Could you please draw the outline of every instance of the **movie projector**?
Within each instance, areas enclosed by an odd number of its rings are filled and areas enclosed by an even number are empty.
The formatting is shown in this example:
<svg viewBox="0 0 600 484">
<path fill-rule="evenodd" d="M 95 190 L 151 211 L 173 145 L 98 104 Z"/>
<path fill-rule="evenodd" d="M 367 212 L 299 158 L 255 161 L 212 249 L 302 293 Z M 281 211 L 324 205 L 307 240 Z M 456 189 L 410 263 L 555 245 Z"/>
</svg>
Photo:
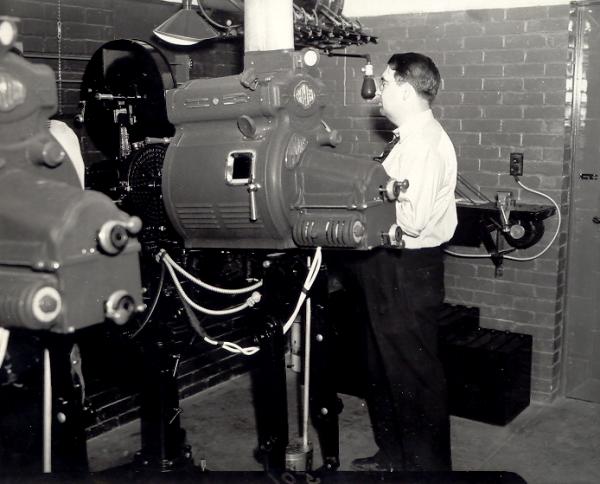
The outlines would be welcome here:
<svg viewBox="0 0 600 484">
<path fill-rule="evenodd" d="M 48 330 L 58 333 L 67 333 L 108 320 L 124 325 L 136 311 L 143 310 L 138 255 L 140 246 L 135 238 L 141 227 L 140 218 L 130 216 L 116 208 L 113 202 L 103 194 L 81 189 L 74 169 L 64 150 L 48 130 L 48 119 L 57 109 L 57 94 L 54 73 L 49 67 L 30 63 L 10 49 L 17 34 L 16 21 L 8 17 L 0 18 L 3 35 L 0 41 L 0 326 Z"/>
<path fill-rule="evenodd" d="M 155 48 L 141 41 L 117 40 L 105 44 L 93 57 L 86 71 L 82 90 L 87 130 L 97 146 L 112 146 L 105 153 L 121 159 L 120 190 L 129 201 L 131 212 L 141 216 L 153 242 L 160 238 L 156 234 L 175 233 L 187 249 L 283 249 L 312 247 L 366 249 L 378 246 L 402 247 L 402 233 L 395 223 L 395 201 L 409 183 L 391 179 L 380 164 L 366 158 L 341 153 L 336 147 L 341 141 L 341 135 L 324 121 L 323 112 L 330 97 L 324 84 L 309 72 L 320 61 L 317 50 L 246 52 L 244 71 L 238 75 L 209 79 L 193 79 L 175 89 L 174 78 L 166 61 Z"/>
</svg>

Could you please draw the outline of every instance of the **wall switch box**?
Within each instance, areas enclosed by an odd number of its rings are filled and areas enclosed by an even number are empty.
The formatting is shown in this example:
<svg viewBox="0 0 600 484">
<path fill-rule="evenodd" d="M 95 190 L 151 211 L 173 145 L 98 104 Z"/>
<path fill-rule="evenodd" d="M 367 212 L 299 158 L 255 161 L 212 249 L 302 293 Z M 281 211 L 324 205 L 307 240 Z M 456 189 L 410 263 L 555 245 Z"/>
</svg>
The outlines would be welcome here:
<svg viewBox="0 0 600 484">
<path fill-rule="evenodd" d="M 523 176 L 523 153 L 510 153 L 510 159 L 509 172 L 511 176 Z"/>
</svg>

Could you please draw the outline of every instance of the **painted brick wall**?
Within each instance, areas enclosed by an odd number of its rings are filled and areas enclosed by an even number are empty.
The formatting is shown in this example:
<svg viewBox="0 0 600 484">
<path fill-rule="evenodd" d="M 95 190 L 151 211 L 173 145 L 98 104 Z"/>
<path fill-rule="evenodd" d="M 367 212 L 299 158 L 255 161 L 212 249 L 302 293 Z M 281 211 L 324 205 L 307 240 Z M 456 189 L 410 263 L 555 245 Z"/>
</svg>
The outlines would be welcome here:
<svg viewBox="0 0 600 484">
<path fill-rule="evenodd" d="M 540 199 L 518 188 L 508 173 L 508 152 L 519 151 L 525 152 L 525 184 L 548 193 L 565 208 L 567 199 L 568 167 L 564 160 L 564 122 L 567 70 L 569 66 L 568 47 L 569 7 L 561 6 L 456 12 L 364 18 L 362 23 L 379 37 L 379 43 L 349 50 L 371 53 L 377 71 L 381 73 L 391 53 L 411 50 L 426 53 L 437 62 L 445 82 L 434 109 L 455 142 L 460 172 L 489 196 L 494 197 L 496 191 L 510 189 L 522 201 L 541 203 Z M 506 262 L 503 278 L 495 278 L 493 266 L 489 260 L 447 258 L 447 299 L 451 302 L 480 307 L 482 325 L 532 334 L 534 339 L 533 397 L 537 400 L 551 400 L 557 392 L 561 354 L 565 260 L 565 237 L 562 229 L 561 237 L 545 255 L 531 262 Z M 61 0 L 62 34 L 62 110 L 68 117 L 74 113 L 79 96 L 79 79 L 91 54 L 106 41 L 121 37 L 149 39 L 150 30 L 178 7 L 154 1 L 115 0 Z M 320 68 L 333 99 L 328 111 L 328 121 L 344 135 L 343 150 L 369 156 L 380 152 L 393 127 L 377 114 L 379 109 L 360 100 L 361 62 L 354 59 L 323 59 Z M 47 63 L 56 69 L 58 1 L 54 0 L 4 0 L 2 12 L 22 18 L 21 37 L 26 55 L 33 60 Z M 210 77 L 238 72 L 241 66 L 240 44 L 205 43 L 194 51 L 193 75 Z M 532 255 L 549 240 L 557 221 L 551 219 L 542 242 L 522 255 Z M 87 145 L 82 132 L 86 155 L 93 156 L 93 147 Z M 163 49 L 171 59 L 174 52 Z"/>
<path fill-rule="evenodd" d="M 525 153 L 523 184 L 549 195 L 566 210 L 569 165 L 564 161 L 565 143 L 565 106 L 569 61 L 568 44 L 569 6 L 550 7 L 486 10 L 373 17 L 359 20 L 379 38 L 378 44 L 351 48 L 348 52 L 371 53 L 377 76 L 382 72 L 390 55 L 395 52 L 416 51 L 429 55 L 437 64 L 444 80 L 433 110 L 454 142 L 458 157 L 459 172 L 493 200 L 498 190 L 511 190 L 521 202 L 548 204 L 546 200 L 521 189 L 508 174 L 509 153 L 515 151 Z M 539 401 L 550 401 L 558 391 L 561 355 L 565 269 L 565 223 L 559 238 L 543 256 L 530 262 L 505 261 L 503 277 L 495 277 L 493 263 L 488 259 L 462 259 L 447 257 L 447 301 L 481 308 L 481 326 L 530 334 L 534 337 L 532 387 L 532 398 Z M 327 58 L 320 64 L 321 74 L 335 99 L 328 111 L 328 120 L 344 135 L 343 150 L 370 156 L 380 152 L 393 127 L 379 115 L 378 108 L 363 101 L 359 95 L 362 79 L 360 59 Z M 551 238 L 557 226 L 556 216 L 546 223 L 546 235 L 535 247 L 511 255 L 534 256 Z M 473 252 L 466 248 L 456 247 L 457 252 Z"/>
<path fill-rule="evenodd" d="M 112 0 L 87 1 L 83 0 L 61 0 L 60 11 L 62 22 L 62 38 L 60 43 L 61 53 L 63 58 L 60 66 L 63 82 L 59 93 L 61 97 L 61 110 L 68 113 L 76 110 L 79 99 L 79 81 L 91 54 L 106 41 L 114 38 L 114 33 Z M 56 55 L 59 47 L 57 22 L 59 10 L 57 1 L 30 0 L 3 0 L 1 14 L 16 16 L 21 19 L 19 26 L 19 39 L 22 43 L 25 56 L 33 62 L 46 63 L 58 73 L 59 65 Z"/>
<path fill-rule="evenodd" d="M 242 69 L 243 43 L 238 40 L 202 43 L 191 51 L 178 50 L 152 36 L 152 29 L 178 10 L 180 6 L 155 0 L 59 0 L 2 0 L 0 13 L 21 18 L 19 39 L 23 44 L 24 56 L 33 62 L 45 63 L 56 71 L 59 90 L 59 116 L 76 130 L 80 138 L 86 164 L 92 164 L 103 159 L 81 127 L 73 125 L 73 118 L 77 111 L 80 95 L 80 83 L 86 66 L 94 52 L 108 41 L 122 38 L 143 40 L 157 45 L 170 63 L 173 70 L 177 71 L 175 55 L 184 53 L 190 55 L 192 61 L 191 76 L 196 77 L 217 77 L 237 73 Z M 61 58 L 60 65 L 61 81 L 58 81 L 59 63 L 57 56 L 60 46 Z M 62 27 L 59 43 L 57 23 L 60 16 Z"/>
</svg>

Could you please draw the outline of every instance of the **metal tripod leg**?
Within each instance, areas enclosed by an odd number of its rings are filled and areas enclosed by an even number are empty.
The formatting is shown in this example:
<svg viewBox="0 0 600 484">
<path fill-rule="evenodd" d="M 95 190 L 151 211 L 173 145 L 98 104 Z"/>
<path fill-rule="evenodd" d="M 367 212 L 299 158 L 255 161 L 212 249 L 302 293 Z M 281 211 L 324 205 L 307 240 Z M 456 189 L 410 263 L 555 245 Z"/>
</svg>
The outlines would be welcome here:
<svg viewBox="0 0 600 484">
<path fill-rule="evenodd" d="M 285 453 L 288 442 L 288 427 L 287 394 L 285 366 L 285 350 L 284 337 L 281 323 L 272 319 L 265 325 L 264 329 L 254 340 L 260 346 L 260 350 L 257 354 L 257 367 L 252 374 L 254 398 L 258 436 L 257 458 L 263 463 L 265 471 L 283 471 L 285 466 Z"/>
<path fill-rule="evenodd" d="M 336 392 L 334 370 L 334 350 L 335 340 L 333 328 L 326 318 L 326 310 L 328 295 L 328 281 L 327 270 L 322 265 L 311 291 L 312 306 L 311 343 L 311 366 L 310 403 L 312 422 L 318 433 L 323 461 L 323 471 L 335 471 L 339 466 L 339 421 L 338 416 L 342 408 L 342 404 Z"/>
<path fill-rule="evenodd" d="M 44 339 L 44 344 L 48 348 L 51 363 L 52 387 L 52 455 L 51 460 L 52 472 L 88 472 L 88 465 L 84 413 L 81 382 L 75 368 L 80 364 L 78 351 L 74 353 L 75 341 L 72 336 L 47 334 Z"/>
<path fill-rule="evenodd" d="M 179 356 L 168 349 L 167 339 L 154 335 L 157 339 L 146 339 L 143 350 L 143 363 L 142 385 L 140 393 L 140 401 L 141 435 L 142 447 L 135 457 L 135 467 L 139 470 L 166 472 L 185 470 L 193 466 L 191 447 L 186 444 L 185 431 L 180 424 L 180 416 L 179 398 L 176 375 Z"/>
</svg>

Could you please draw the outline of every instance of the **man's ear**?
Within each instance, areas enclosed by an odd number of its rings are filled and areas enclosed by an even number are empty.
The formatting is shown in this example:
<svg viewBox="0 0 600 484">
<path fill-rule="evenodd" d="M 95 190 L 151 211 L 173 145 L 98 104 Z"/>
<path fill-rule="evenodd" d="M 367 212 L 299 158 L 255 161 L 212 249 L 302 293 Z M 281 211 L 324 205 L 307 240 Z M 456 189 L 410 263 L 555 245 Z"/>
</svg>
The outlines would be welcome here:
<svg viewBox="0 0 600 484">
<path fill-rule="evenodd" d="M 403 101 L 409 100 L 408 99 L 412 96 L 416 96 L 417 94 L 414 88 L 410 83 L 406 82 L 401 85 L 401 94 Z"/>
</svg>

